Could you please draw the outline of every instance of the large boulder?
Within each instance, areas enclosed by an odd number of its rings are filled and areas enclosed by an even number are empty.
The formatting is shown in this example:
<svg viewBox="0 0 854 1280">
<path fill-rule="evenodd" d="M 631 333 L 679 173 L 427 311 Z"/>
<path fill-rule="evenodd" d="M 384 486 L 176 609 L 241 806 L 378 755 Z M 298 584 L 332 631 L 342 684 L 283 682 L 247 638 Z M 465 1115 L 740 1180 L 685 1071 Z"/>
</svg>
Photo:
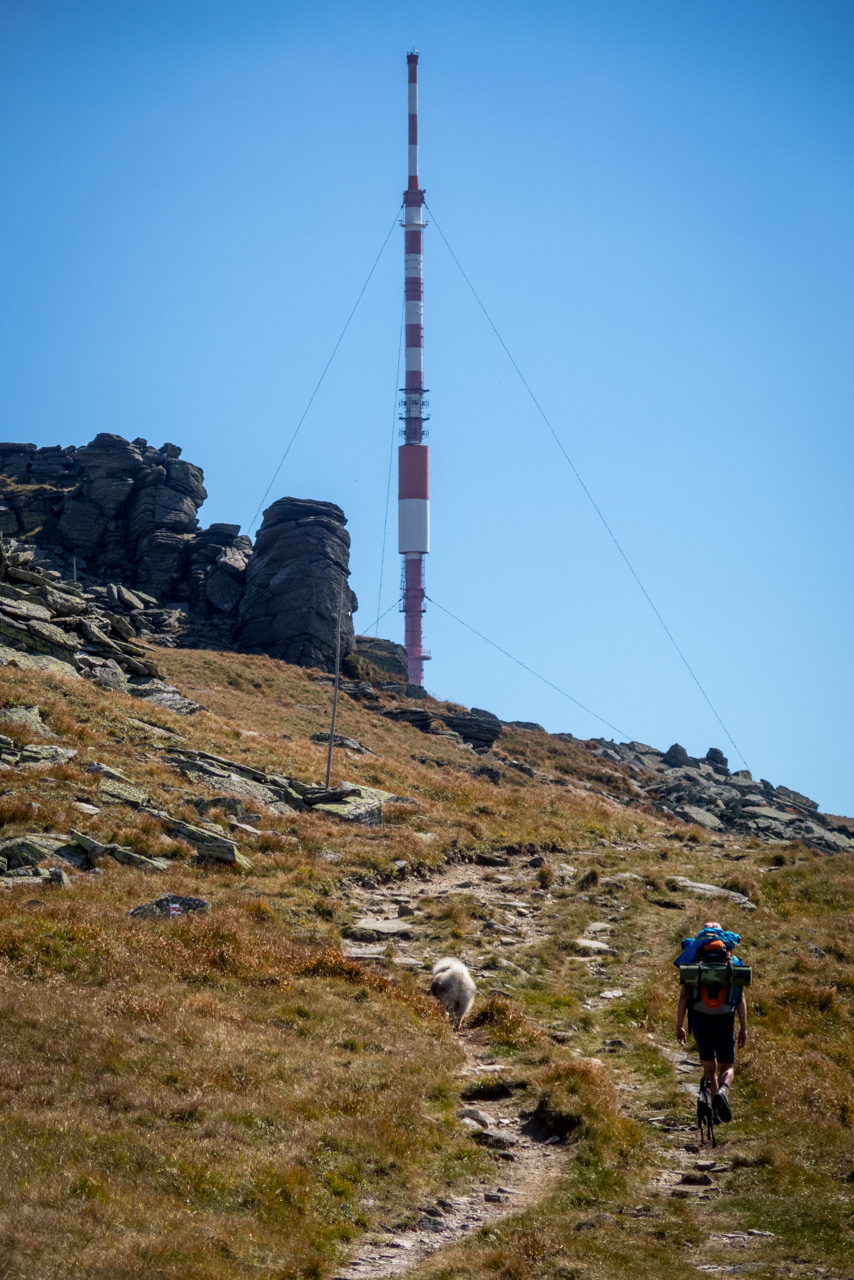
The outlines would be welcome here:
<svg viewBox="0 0 854 1280">
<path fill-rule="evenodd" d="M 452 731 L 459 733 L 463 740 L 476 748 L 490 748 L 502 732 L 502 723 L 492 712 L 472 707 L 471 711 L 449 712 L 440 711 L 436 714 Z"/>
<path fill-rule="evenodd" d="M 355 639 L 355 649 L 358 654 L 365 657 L 376 668 L 403 682 L 408 682 L 408 667 L 406 651 L 403 645 L 376 637 L 357 635 Z"/>
<path fill-rule="evenodd" d="M 344 583 L 343 608 L 341 622 L 341 655 L 345 655 L 353 649 L 352 613 L 357 607 L 356 597 L 346 584 L 349 568 L 349 536 L 343 511 L 335 504 L 283 497 L 266 510 L 253 555 L 246 568 L 246 588 L 240 608 L 239 645 L 243 652 L 264 653 L 297 665 L 329 671 L 334 669 L 341 588 Z"/>
<path fill-rule="evenodd" d="M 662 758 L 664 764 L 672 768 L 676 768 L 683 767 L 690 764 L 691 760 L 685 748 L 678 743 L 674 743 L 667 751 Z"/>
<path fill-rule="evenodd" d="M 217 523 L 195 534 L 191 555 L 189 600 L 195 616 L 204 618 L 220 613 L 235 615 L 245 590 L 247 565 L 252 554 L 252 540 L 239 532 L 240 525 Z"/>
</svg>

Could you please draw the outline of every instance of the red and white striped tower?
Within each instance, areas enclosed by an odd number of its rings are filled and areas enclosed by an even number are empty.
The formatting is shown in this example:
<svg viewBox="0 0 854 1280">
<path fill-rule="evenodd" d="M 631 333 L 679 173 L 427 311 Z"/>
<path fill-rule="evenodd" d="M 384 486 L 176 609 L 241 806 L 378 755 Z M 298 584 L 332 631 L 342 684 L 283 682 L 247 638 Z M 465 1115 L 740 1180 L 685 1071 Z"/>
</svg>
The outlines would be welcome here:
<svg viewBox="0 0 854 1280">
<path fill-rule="evenodd" d="M 404 444 L 399 447 L 399 551 L 403 557 L 403 590 L 402 595 L 409 684 L 423 686 L 423 662 L 431 656 L 423 651 L 424 575 L 424 555 L 429 552 L 429 447 L 423 443 L 425 415 L 423 356 L 423 265 L 424 191 L 419 188 L 418 165 L 418 105 L 417 86 L 418 52 L 407 54 L 408 71 L 409 117 L 408 125 L 409 157 L 408 185 L 403 197 L 405 254 L 405 383 L 402 415 Z"/>
</svg>

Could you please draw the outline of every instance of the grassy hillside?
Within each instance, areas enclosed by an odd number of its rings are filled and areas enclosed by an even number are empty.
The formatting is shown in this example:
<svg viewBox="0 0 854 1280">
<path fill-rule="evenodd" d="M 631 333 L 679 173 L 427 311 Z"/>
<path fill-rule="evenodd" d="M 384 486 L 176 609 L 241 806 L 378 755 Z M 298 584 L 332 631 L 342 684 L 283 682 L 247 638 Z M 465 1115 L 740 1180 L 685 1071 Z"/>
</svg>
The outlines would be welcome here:
<svg viewBox="0 0 854 1280">
<path fill-rule="evenodd" d="M 167 678 L 209 710 L 185 718 L 83 681 L 3 668 L 3 705 L 38 705 L 52 741 L 78 750 L 72 763 L 0 773 L 0 837 L 75 831 L 169 860 L 167 871 L 150 874 L 100 856 L 93 871 L 66 866 L 71 886 L 21 883 L 0 893 L 0 1170 L 0 1278 L 165 1276 L 194 1278 L 389 1275 L 607 1280 L 749 1266 L 753 1275 L 848 1277 L 853 1249 L 854 1089 L 851 1076 L 854 876 L 849 858 L 707 834 L 596 793 L 630 797 L 630 779 L 574 744 L 538 732 L 504 731 L 494 753 L 534 771 L 499 765 L 500 784 L 473 775 L 481 761 L 463 745 L 381 717 L 382 707 L 341 697 L 338 732 L 359 740 L 371 754 L 336 750 L 332 777 L 393 792 L 382 827 L 352 827 L 314 813 L 251 812 L 236 831 L 224 806 L 207 813 L 253 862 L 249 873 L 201 860 L 157 818 L 107 798 L 94 762 L 121 771 L 159 810 L 198 824 L 199 802 L 219 794 L 171 766 L 169 747 L 192 748 L 313 783 L 323 781 L 326 750 L 308 739 L 328 727 L 332 690 L 314 674 L 262 657 L 162 649 L 156 657 Z M 755 966 L 749 1037 L 733 1093 L 736 1121 L 722 1132 L 713 1171 L 698 1171 L 689 1087 L 700 1077 L 673 1040 L 676 985 L 671 962 L 683 934 L 723 912 Z M 456 1037 L 426 993 L 433 959 L 458 954 L 475 971 L 480 995 L 468 1027 Z M 166 892 L 207 898 L 211 914 L 136 920 L 127 911 Z M 480 1106 L 517 1141 L 505 1151 L 478 1144 L 458 1109 Z M 372 946 L 359 941 L 353 923 L 364 915 L 403 920 L 410 934 Z M 755 911 L 679 889 L 675 875 L 747 893 Z M 429 1234 L 424 1213 L 464 1214 L 467 1227 Z M 0 725 L 17 742 L 45 741 L 20 722 Z"/>
</svg>

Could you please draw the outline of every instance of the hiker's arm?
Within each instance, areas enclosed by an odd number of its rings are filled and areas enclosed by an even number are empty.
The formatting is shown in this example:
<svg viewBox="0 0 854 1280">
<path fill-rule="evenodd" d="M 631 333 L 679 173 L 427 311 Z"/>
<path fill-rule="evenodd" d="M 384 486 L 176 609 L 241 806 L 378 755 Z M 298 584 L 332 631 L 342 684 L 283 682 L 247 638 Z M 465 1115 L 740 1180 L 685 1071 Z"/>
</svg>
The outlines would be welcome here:
<svg viewBox="0 0 854 1280">
<path fill-rule="evenodd" d="M 742 993 L 742 998 L 737 1007 L 739 1022 L 738 1045 L 741 1049 L 747 1044 L 747 1026 L 746 997 Z"/>
<path fill-rule="evenodd" d="M 677 1042 L 681 1045 L 685 1045 L 687 1038 L 684 1026 L 684 1022 L 687 1010 L 688 999 L 686 987 L 682 985 L 680 990 L 677 1014 L 676 1036 Z"/>
</svg>

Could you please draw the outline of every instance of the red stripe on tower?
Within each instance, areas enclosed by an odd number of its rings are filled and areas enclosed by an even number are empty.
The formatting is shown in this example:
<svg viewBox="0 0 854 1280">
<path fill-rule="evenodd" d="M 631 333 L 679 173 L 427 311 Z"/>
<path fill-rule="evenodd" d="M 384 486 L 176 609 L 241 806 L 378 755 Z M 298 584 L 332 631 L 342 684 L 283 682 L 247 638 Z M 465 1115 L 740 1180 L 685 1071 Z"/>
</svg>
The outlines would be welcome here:
<svg viewBox="0 0 854 1280">
<path fill-rule="evenodd" d="M 403 557 L 403 609 L 409 683 L 423 686 L 423 663 L 429 656 L 423 650 L 424 576 L 424 557 L 429 551 L 429 449 L 423 442 L 425 415 L 423 364 L 423 263 L 424 193 L 419 186 L 418 165 L 418 94 L 417 87 L 418 53 L 407 54 L 408 74 L 408 185 L 403 198 L 405 305 L 405 381 L 403 407 L 404 443 L 399 450 L 399 550 Z"/>
<path fill-rule="evenodd" d="M 399 450 L 399 499 L 429 500 L 429 448 L 425 445 L 402 445 Z"/>
</svg>

